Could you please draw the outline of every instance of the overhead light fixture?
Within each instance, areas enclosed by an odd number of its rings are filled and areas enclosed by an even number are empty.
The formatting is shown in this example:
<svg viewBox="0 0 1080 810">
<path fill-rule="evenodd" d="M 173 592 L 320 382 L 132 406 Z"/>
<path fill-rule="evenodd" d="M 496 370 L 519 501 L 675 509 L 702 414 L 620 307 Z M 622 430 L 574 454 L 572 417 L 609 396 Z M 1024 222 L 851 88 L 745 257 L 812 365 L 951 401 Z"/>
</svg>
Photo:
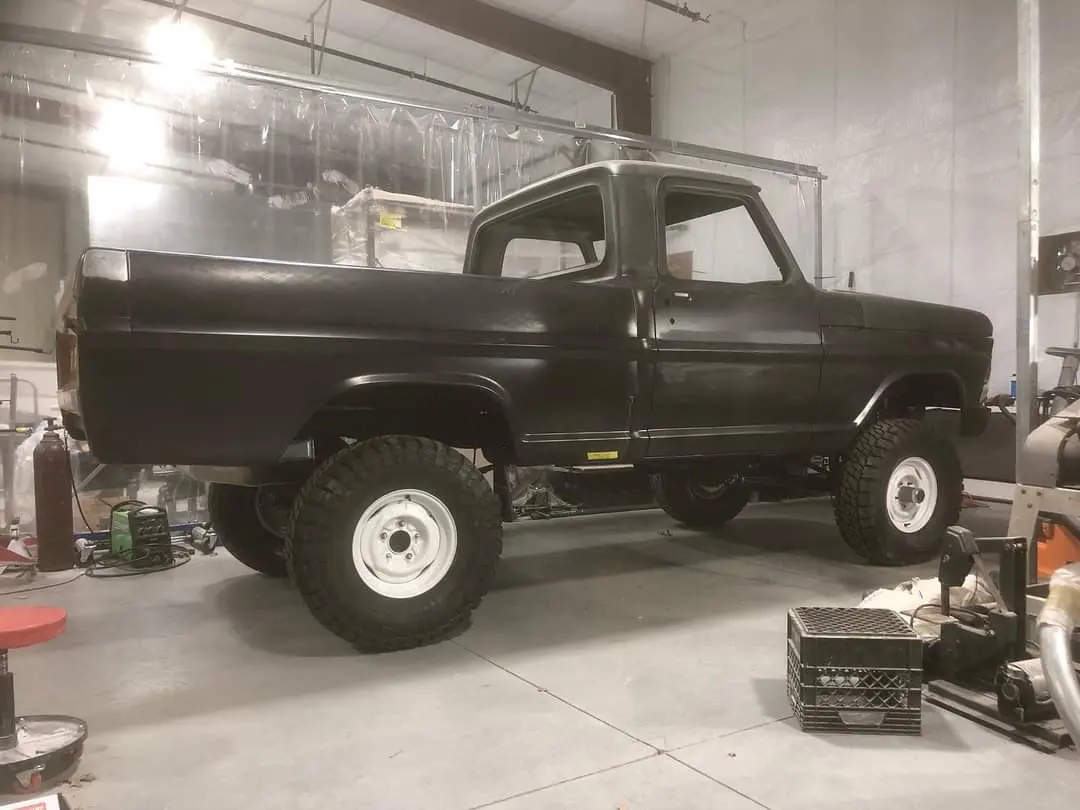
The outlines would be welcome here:
<svg viewBox="0 0 1080 810">
<path fill-rule="evenodd" d="M 150 54 L 160 64 L 155 71 L 162 83 L 174 89 L 189 89 L 199 75 L 199 71 L 214 61 L 214 45 L 203 29 L 188 19 L 177 16 L 165 18 L 151 28 L 146 39 L 146 45 Z"/>
<path fill-rule="evenodd" d="M 164 121 L 159 112 L 151 108 L 123 102 L 118 102 L 103 108 L 99 119 L 91 134 L 90 139 L 93 146 L 107 156 L 112 166 L 135 167 L 161 161 L 166 157 L 167 149 Z"/>
</svg>

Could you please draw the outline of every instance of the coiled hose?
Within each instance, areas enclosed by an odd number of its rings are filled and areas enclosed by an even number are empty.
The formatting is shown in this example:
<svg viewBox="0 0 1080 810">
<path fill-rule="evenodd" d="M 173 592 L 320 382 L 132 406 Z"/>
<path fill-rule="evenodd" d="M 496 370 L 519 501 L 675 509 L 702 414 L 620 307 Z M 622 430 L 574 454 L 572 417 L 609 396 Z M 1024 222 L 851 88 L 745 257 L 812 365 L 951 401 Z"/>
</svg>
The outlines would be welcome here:
<svg viewBox="0 0 1080 810">
<path fill-rule="evenodd" d="M 1080 748 L 1080 686 L 1073 665 L 1071 650 L 1071 638 L 1074 629 L 1080 621 L 1080 563 L 1071 563 L 1055 571 L 1050 580 L 1049 593 L 1039 617 L 1037 630 L 1041 661 L 1052 699 L 1075 744 Z"/>
</svg>

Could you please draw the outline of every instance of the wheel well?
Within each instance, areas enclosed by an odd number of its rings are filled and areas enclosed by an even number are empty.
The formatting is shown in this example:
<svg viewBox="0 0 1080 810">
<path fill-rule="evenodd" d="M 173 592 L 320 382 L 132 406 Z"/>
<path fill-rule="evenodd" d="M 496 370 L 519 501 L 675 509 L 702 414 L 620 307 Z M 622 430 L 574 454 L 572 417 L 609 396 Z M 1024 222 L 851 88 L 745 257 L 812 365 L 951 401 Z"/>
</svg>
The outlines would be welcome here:
<svg viewBox="0 0 1080 810">
<path fill-rule="evenodd" d="M 893 382 L 881 395 L 875 409 L 877 415 L 887 417 L 905 416 L 927 407 L 962 408 L 964 403 L 963 387 L 959 380 L 951 374 L 939 372 L 908 375 Z"/>
<path fill-rule="evenodd" d="M 380 435 L 411 435 L 429 438 L 458 448 L 481 449 L 489 460 L 512 460 L 514 453 L 513 433 L 504 405 L 494 394 L 478 386 L 432 383 L 390 383 L 362 385 L 345 391 L 320 408 L 305 426 L 301 438 L 323 435 L 335 435 L 361 440 Z"/>
</svg>

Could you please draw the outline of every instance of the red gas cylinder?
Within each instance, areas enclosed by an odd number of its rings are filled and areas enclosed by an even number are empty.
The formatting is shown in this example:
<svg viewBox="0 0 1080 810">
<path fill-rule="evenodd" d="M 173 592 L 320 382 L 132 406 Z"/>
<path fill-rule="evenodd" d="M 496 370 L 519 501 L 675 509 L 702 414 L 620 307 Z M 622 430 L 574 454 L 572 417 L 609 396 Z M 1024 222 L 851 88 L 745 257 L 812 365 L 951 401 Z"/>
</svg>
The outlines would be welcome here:
<svg viewBox="0 0 1080 810">
<path fill-rule="evenodd" d="M 68 450 L 57 432 L 53 419 L 49 417 L 47 429 L 33 456 L 35 491 L 35 512 L 38 549 L 38 568 L 43 571 L 60 571 L 72 568 L 76 562 L 76 548 L 73 535 L 72 494 L 72 475 Z"/>
</svg>

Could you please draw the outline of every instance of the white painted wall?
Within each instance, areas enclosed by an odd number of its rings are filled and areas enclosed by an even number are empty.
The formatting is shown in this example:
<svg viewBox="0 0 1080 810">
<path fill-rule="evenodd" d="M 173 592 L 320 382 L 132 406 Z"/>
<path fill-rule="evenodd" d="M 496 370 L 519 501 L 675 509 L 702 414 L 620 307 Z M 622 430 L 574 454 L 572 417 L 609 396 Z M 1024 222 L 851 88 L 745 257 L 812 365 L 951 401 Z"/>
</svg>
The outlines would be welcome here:
<svg viewBox="0 0 1080 810">
<path fill-rule="evenodd" d="M 60 414 L 57 397 L 56 378 L 56 365 L 50 360 L 7 360 L 0 357 L 0 424 L 8 425 L 10 417 L 11 387 L 11 375 L 18 377 L 15 388 L 16 396 L 16 421 L 19 425 L 36 423 L 38 419 L 50 416 L 59 418 Z"/>
<path fill-rule="evenodd" d="M 742 18 L 717 13 L 693 43 L 658 64 L 653 82 L 659 135 L 819 165 L 829 177 L 824 186 L 824 270 L 827 286 L 845 286 L 852 272 L 857 290 L 971 307 L 985 312 L 995 323 L 996 345 L 990 390 L 1004 391 L 1015 368 L 1016 219 L 1019 207 L 1015 0 L 783 0 Z M 1080 7 L 1077 0 L 1042 0 L 1043 74 L 1043 233 L 1080 230 Z M 1041 300 L 1041 346 L 1073 344 L 1076 301 L 1071 296 L 1051 296 Z M 1058 362 L 1043 356 L 1041 381 L 1044 386 L 1056 381 Z"/>
</svg>

